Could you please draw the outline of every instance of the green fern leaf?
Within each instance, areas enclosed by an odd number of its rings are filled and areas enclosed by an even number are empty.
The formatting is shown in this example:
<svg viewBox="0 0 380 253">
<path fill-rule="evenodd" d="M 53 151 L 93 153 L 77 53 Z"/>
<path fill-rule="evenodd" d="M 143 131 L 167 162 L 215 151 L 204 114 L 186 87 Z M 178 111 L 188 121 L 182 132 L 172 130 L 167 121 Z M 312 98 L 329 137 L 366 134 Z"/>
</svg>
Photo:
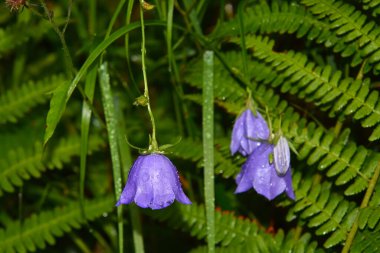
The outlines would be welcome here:
<svg viewBox="0 0 380 253">
<path fill-rule="evenodd" d="M 328 17 L 331 23 L 331 27 L 337 35 L 341 37 L 344 42 L 349 43 L 357 43 L 360 51 L 360 56 L 368 58 L 368 62 L 378 70 L 380 69 L 380 44 L 378 40 L 380 31 L 380 29 L 373 21 L 367 22 L 367 17 L 353 6 L 340 1 L 328 0 L 302 0 L 301 2 L 309 8 L 310 12 L 320 18 Z"/>
<path fill-rule="evenodd" d="M 372 12 L 371 11 L 372 16 L 377 17 L 380 13 L 380 1 L 378 0 L 364 0 L 360 1 L 363 5 L 363 9 L 366 10 L 371 10 Z"/>
<path fill-rule="evenodd" d="M 363 127 L 370 127 L 380 124 L 380 103 L 377 90 L 370 92 L 368 82 L 355 81 L 349 78 L 341 79 L 341 72 L 332 73 L 331 66 L 322 67 L 316 66 L 316 64 L 307 60 L 305 55 L 291 51 L 284 53 L 273 52 L 274 41 L 264 37 L 247 36 L 246 39 L 246 46 L 253 49 L 254 57 L 259 59 L 272 66 L 271 70 L 266 71 L 270 77 L 264 83 L 269 83 L 273 82 L 272 72 L 282 76 L 281 80 L 289 79 L 289 81 L 283 82 L 281 91 L 294 94 L 298 93 L 299 97 L 313 102 L 319 106 L 323 106 L 324 110 L 332 108 L 330 114 L 333 115 L 343 110 L 346 115 L 353 114 L 354 119 L 361 120 Z M 262 80 L 263 76 L 259 72 L 257 68 L 253 68 L 252 77 L 256 79 L 256 75 L 258 75 L 258 80 Z M 240 38 L 231 40 L 240 44 Z M 279 82 L 274 82 L 273 86 L 277 86 Z M 330 94 L 327 98 L 324 94 Z M 342 82 L 344 86 L 339 85 Z"/>
<path fill-rule="evenodd" d="M 277 253 L 286 252 L 325 252 L 324 249 L 317 248 L 318 244 L 314 241 L 311 241 L 311 235 L 308 233 L 302 234 L 301 236 L 293 229 L 285 233 L 280 229 L 274 237 L 274 240 L 278 242 L 281 246 L 275 251 L 269 251 L 272 253 L 279 252 Z M 225 247 L 220 247 L 216 249 L 216 253 L 235 253 L 239 252 L 244 253 L 269 252 L 267 251 L 262 251 L 269 248 L 256 244 L 250 240 L 248 240 L 240 245 L 236 245 Z M 207 253 L 207 247 L 203 246 L 197 248 L 190 251 L 192 253 Z"/>
<path fill-rule="evenodd" d="M 379 252 L 380 248 L 379 244 L 380 236 L 380 227 L 379 225 L 374 229 L 369 229 L 359 230 L 353 242 L 350 252 L 360 252 L 371 253 L 375 253 Z"/>
<path fill-rule="evenodd" d="M 35 143 L 34 147 L 20 147 L 14 150 L 9 151 L 7 157 L 1 160 L 0 161 L 0 194 L 4 191 L 9 192 L 13 192 L 15 186 L 21 186 L 24 180 L 28 180 L 32 177 L 38 178 L 47 168 L 52 169 L 60 169 L 63 167 L 63 163 L 69 162 L 72 157 L 80 154 L 80 138 L 76 137 L 72 137 L 68 139 L 62 139 L 47 157 L 43 158 L 43 148 L 42 143 L 38 142 Z M 89 152 L 91 152 L 99 149 L 104 143 L 102 139 L 93 137 L 95 138 L 90 139 Z"/>
<path fill-rule="evenodd" d="M 81 213 L 79 203 L 75 202 L 63 207 L 54 209 L 53 211 L 46 211 L 39 214 L 34 214 L 30 217 L 24 220 L 22 224 L 18 221 L 11 223 L 4 229 L 0 229 L 0 252 L 27 252 L 45 248 L 47 243 L 51 245 L 55 244 L 56 240 L 55 237 L 60 237 L 66 233 L 70 232 L 74 228 L 80 228 L 83 223 L 87 220 L 93 220 L 99 217 L 104 213 L 111 211 L 114 205 L 114 197 L 107 197 L 109 198 L 98 199 L 87 201 L 84 206 L 85 215 L 86 219 L 84 219 Z"/>
<path fill-rule="evenodd" d="M 65 82 L 64 76 L 53 76 L 37 82 L 30 82 L 25 84 L 20 87 L 15 88 L 7 91 L 5 94 L 0 97 L 0 124 L 8 122 L 15 122 L 26 113 L 30 109 L 38 104 L 44 103 L 49 97 L 49 93 L 56 87 L 60 85 Z"/>
<path fill-rule="evenodd" d="M 289 212 L 288 217 L 288 221 L 294 218 L 290 215 L 297 212 L 301 218 L 308 221 L 307 225 L 312 228 L 315 228 L 316 235 L 323 236 L 331 234 L 324 243 L 325 248 L 330 248 L 345 240 L 358 214 L 359 209 L 357 208 L 355 203 L 349 202 L 339 195 L 330 191 L 331 185 L 330 183 L 325 182 L 321 184 L 313 182 L 311 178 L 307 178 L 300 180 L 301 176 L 299 173 L 295 173 L 293 183 L 296 196 L 296 202 Z"/>
<path fill-rule="evenodd" d="M 51 28 L 50 24 L 47 21 L 43 20 L 39 23 L 27 22 L 21 22 L 3 29 L 0 29 L 0 56 L 4 55 L 4 54 L 9 52 L 16 47 L 22 44 L 27 42 L 31 38 L 39 38 Z"/>
<path fill-rule="evenodd" d="M 261 250 L 266 248 L 275 252 L 279 249 L 281 242 L 276 241 L 272 236 L 268 234 L 255 223 L 247 219 L 242 219 L 234 216 L 233 213 L 215 211 L 215 218 L 216 242 L 223 247 L 231 245 L 238 246 L 248 241 L 256 245 L 260 244 L 259 249 Z M 147 211 L 147 214 L 152 217 L 159 220 L 169 222 L 167 223 L 175 228 L 180 228 L 189 232 L 194 237 L 201 239 L 205 239 L 207 234 L 206 227 L 206 221 L 204 207 L 194 203 L 191 205 L 174 205 L 164 210 L 152 211 Z M 262 253 L 266 251 L 258 251 Z"/>
</svg>

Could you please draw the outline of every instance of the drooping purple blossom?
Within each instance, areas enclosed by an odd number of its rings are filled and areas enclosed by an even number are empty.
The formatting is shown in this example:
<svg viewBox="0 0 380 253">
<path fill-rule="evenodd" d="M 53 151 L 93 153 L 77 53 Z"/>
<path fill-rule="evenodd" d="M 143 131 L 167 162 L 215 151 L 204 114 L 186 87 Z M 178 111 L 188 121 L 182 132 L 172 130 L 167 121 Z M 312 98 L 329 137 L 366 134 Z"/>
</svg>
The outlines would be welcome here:
<svg viewBox="0 0 380 253">
<path fill-rule="evenodd" d="M 282 176 L 283 175 L 285 175 L 290 167 L 290 151 L 288 143 L 286 138 L 282 136 L 280 138 L 274 147 L 274 162 L 275 168 L 278 174 Z"/>
<path fill-rule="evenodd" d="M 176 200 L 184 204 L 191 204 L 191 202 L 185 194 L 182 189 L 178 174 L 176 168 L 168 158 L 161 154 L 154 153 L 146 155 L 140 155 L 133 165 L 129 173 L 127 183 L 116 205 L 117 206 L 121 204 L 129 204 L 134 201 L 139 206 L 143 208 L 160 209 L 164 208 L 172 204 L 176 198 Z"/>
<path fill-rule="evenodd" d="M 294 199 L 295 197 L 293 190 L 291 176 L 291 171 L 290 167 L 284 175 L 279 175 L 276 171 L 274 164 L 270 162 L 269 155 L 273 152 L 274 146 L 271 144 L 263 143 L 258 147 L 256 148 L 246 161 L 236 179 L 238 186 L 235 193 L 239 193 L 247 191 L 253 187 L 256 191 L 258 193 L 264 196 L 269 200 L 273 200 L 277 196 L 285 191 L 289 198 Z"/>
<path fill-rule="evenodd" d="M 238 151 L 244 156 L 250 155 L 261 143 L 260 140 L 267 140 L 269 137 L 269 130 L 268 126 L 266 122 L 258 111 L 256 117 L 250 109 L 247 109 L 238 117 L 233 127 L 230 149 L 233 156 Z"/>
</svg>

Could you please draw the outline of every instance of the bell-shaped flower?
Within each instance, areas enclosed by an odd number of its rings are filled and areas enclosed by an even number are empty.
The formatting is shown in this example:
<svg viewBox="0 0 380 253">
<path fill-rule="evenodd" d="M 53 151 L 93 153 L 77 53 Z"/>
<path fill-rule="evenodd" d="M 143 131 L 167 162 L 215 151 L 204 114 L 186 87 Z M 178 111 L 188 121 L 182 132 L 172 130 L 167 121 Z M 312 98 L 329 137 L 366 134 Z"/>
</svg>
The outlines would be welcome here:
<svg viewBox="0 0 380 253">
<path fill-rule="evenodd" d="M 279 175 L 276 171 L 274 163 L 271 163 L 269 155 L 270 156 L 274 148 L 272 144 L 264 143 L 257 147 L 249 157 L 246 162 L 242 167 L 242 171 L 238 175 L 236 179 L 238 186 L 235 193 L 239 193 L 247 191 L 253 187 L 256 192 L 264 196 L 269 200 L 273 200 L 277 196 L 285 191 L 289 198 L 294 199 L 295 197 L 292 186 L 291 169 L 288 169 L 285 175 Z"/>
<path fill-rule="evenodd" d="M 256 117 L 251 110 L 252 109 L 247 109 L 238 117 L 233 127 L 230 150 L 233 156 L 238 151 L 244 156 L 248 156 L 261 144 L 261 140 L 267 140 L 269 137 L 269 130 L 268 126 L 266 122 L 258 111 Z"/>
<path fill-rule="evenodd" d="M 185 194 L 182 189 L 178 174 L 176 168 L 168 158 L 161 154 L 154 153 L 146 155 L 140 155 L 131 168 L 126 185 L 116 205 L 117 206 L 121 204 L 129 204 L 134 201 L 139 206 L 143 208 L 160 209 L 164 208 L 172 204 L 176 198 L 176 200 L 184 204 L 191 204 L 191 202 Z"/>
<path fill-rule="evenodd" d="M 274 162 L 275 168 L 278 174 L 278 175 L 282 176 L 285 175 L 290 167 L 290 151 L 288 143 L 286 138 L 282 136 L 281 136 L 278 141 L 274 147 Z"/>
</svg>

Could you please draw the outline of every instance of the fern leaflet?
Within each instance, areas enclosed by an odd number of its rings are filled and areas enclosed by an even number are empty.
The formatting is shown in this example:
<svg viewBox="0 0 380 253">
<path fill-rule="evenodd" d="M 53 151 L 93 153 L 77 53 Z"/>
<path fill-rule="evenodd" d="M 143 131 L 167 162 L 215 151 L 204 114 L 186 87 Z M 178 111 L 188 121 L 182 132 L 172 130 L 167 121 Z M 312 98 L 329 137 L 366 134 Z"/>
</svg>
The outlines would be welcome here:
<svg viewBox="0 0 380 253">
<path fill-rule="evenodd" d="M 0 57 L 4 54 L 9 52 L 17 46 L 27 42 L 31 38 L 37 38 L 49 30 L 51 26 L 47 21 L 43 20 L 43 21 L 34 24 L 31 22 L 21 22 L 11 26 L 9 26 L 5 29 L 0 29 Z"/>
<path fill-rule="evenodd" d="M 356 44 L 357 52 L 353 51 L 349 53 L 355 53 L 353 65 L 361 62 L 361 60 L 355 60 L 355 58 L 360 59 L 364 57 L 368 58 L 368 65 L 366 70 L 369 70 L 369 67 L 374 67 L 376 71 L 380 71 L 380 42 L 379 44 L 380 27 L 373 21 L 367 21 L 367 17 L 353 6 L 340 1 L 328 0 L 302 0 L 301 2 L 308 7 L 311 13 L 320 18 L 328 17 L 331 23 L 331 26 L 336 34 L 341 37 L 344 42 L 349 43 Z"/>
<path fill-rule="evenodd" d="M 29 110 L 33 107 L 39 104 L 46 102 L 48 98 L 48 93 L 52 91 L 56 87 L 60 85 L 65 82 L 65 78 L 62 76 L 53 76 L 37 82 L 30 82 L 25 84 L 20 87 L 15 88 L 7 91 L 5 94 L 0 97 L 0 124 L 8 122 L 15 122 L 21 117 Z"/>
<path fill-rule="evenodd" d="M 333 73 L 330 66 L 320 67 L 308 60 L 305 55 L 291 51 L 284 53 L 280 53 L 272 51 L 274 42 L 266 38 L 250 36 L 246 38 L 247 47 L 253 48 L 254 56 L 264 61 L 272 66 L 271 70 L 267 70 L 263 72 L 254 71 L 252 76 L 260 79 L 267 78 L 266 83 L 271 83 L 273 86 L 282 85 L 282 92 L 288 91 L 293 94 L 298 93 L 299 98 L 306 98 L 306 101 L 313 101 L 316 105 L 321 106 L 323 110 L 331 109 L 330 116 L 343 110 L 346 115 L 353 114 L 354 119 L 361 120 L 363 127 L 370 127 L 374 125 L 380 126 L 380 103 L 377 90 L 370 92 L 368 81 L 355 80 L 351 78 L 341 78 L 342 74 L 340 71 Z M 380 135 L 376 135 L 376 129 L 369 139 L 373 141 L 380 138 Z M 263 73 L 272 73 L 276 72 L 278 76 L 263 77 Z"/>
<path fill-rule="evenodd" d="M 0 161 L 0 194 L 3 194 L 3 191 L 9 192 L 13 192 L 15 186 L 21 186 L 24 180 L 28 180 L 32 177 L 40 177 L 42 172 L 48 168 L 51 169 L 60 169 L 63 167 L 63 163 L 69 162 L 72 157 L 80 154 L 80 138 L 76 137 L 72 137 L 68 139 L 62 139 L 47 158 L 43 159 L 43 144 L 37 141 L 34 146 L 30 148 L 20 147 L 17 149 L 9 151 L 7 157 Z M 89 152 L 91 152 L 99 149 L 104 143 L 102 139 L 93 137 L 95 138 L 90 139 L 89 148 Z"/>
<path fill-rule="evenodd" d="M 5 230 L 0 230 L 0 252 L 23 252 L 34 251 L 45 248 L 47 243 L 51 245 L 55 244 L 56 240 L 55 237 L 60 237 L 74 228 L 78 229 L 85 221 L 80 212 L 79 203 L 73 202 L 63 207 L 57 208 L 52 211 L 45 211 L 39 214 L 34 214 L 28 218 L 21 224 L 17 221 L 9 224 Z M 104 213 L 112 210 L 114 203 L 114 197 L 107 197 L 109 198 L 98 199 L 87 201 L 84 206 L 86 220 L 93 220 L 99 217 Z"/>
</svg>

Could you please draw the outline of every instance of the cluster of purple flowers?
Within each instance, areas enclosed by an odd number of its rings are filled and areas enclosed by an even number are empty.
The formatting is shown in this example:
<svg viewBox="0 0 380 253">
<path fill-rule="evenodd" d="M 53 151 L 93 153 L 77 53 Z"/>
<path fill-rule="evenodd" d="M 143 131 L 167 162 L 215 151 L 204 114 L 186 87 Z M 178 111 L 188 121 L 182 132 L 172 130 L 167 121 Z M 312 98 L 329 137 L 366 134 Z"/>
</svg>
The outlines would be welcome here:
<svg viewBox="0 0 380 253">
<path fill-rule="evenodd" d="M 239 193 L 247 191 L 252 187 L 258 193 L 264 196 L 270 201 L 285 191 L 289 198 L 294 199 L 295 197 L 292 185 L 290 163 L 290 152 L 288 143 L 285 137 L 281 136 L 278 140 L 276 144 L 272 144 L 270 140 L 270 131 L 266 122 L 259 112 L 254 115 L 251 109 L 247 109 L 238 117 L 233 127 L 232 138 L 230 148 L 232 155 L 238 152 L 244 156 L 248 156 L 247 160 L 243 166 L 241 171 L 237 176 L 236 180 L 237 186 L 235 193 Z"/>
<path fill-rule="evenodd" d="M 254 115 L 251 109 L 247 109 L 238 117 L 233 127 L 232 138 L 230 149 L 232 154 L 239 153 L 248 158 L 241 171 L 236 178 L 237 188 L 235 193 L 239 193 L 247 191 L 252 187 L 260 194 L 271 200 L 280 194 L 285 191 L 291 199 L 295 198 L 292 187 L 290 163 L 290 153 L 288 143 L 285 137 L 280 137 L 276 144 L 271 143 L 271 134 L 266 122 L 259 112 Z M 135 203 L 142 208 L 161 209 L 170 205 L 176 200 L 184 204 L 191 204 L 191 202 L 182 189 L 177 170 L 170 160 L 162 154 L 154 152 L 149 154 L 140 155 L 134 163 L 129 173 L 128 180 L 124 189 L 116 205 Z"/>
</svg>

